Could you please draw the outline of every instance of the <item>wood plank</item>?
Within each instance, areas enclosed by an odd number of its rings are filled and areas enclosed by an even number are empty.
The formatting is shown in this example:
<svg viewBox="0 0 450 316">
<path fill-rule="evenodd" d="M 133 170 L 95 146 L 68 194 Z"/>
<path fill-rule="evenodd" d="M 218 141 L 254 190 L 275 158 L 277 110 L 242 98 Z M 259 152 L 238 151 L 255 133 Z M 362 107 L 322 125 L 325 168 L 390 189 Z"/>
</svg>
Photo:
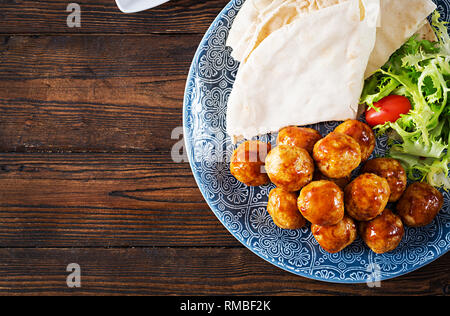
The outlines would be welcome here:
<svg viewBox="0 0 450 316">
<path fill-rule="evenodd" d="M 174 129 L 182 126 L 182 105 L 187 73 L 200 37 L 196 35 L 188 35 L 179 37 L 152 35 L 134 37 L 122 36 L 112 37 L 72 36 L 41 36 L 37 37 L 17 36 L 10 39 L 0 50 L 0 108 L 2 112 L 0 119 L 0 152 L 56 151 L 85 152 L 140 152 L 159 151 L 169 152 L 172 145 L 171 134 Z"/>
<path fill-rule="evenodd" d="M 220 223 L 207 206 L 197 186 L 187 163 L 174 163 L 168 154 L 142 154 L 0 154 L 0 247 L 87 247 L 118 246 L 241 246 Z"/>
<path fill-rule="evenodd" d="M 172 77 L 173 79 L 144 78 L 88 80 L 77 79 L 33 80 L 20 82 L 14 81 L 0 81 L 0 109 L 2 113 L 0 117 L 0 152 L 35 152 L 39 151 L 74 152 L 169 152 L 174 144 L 181 139 L 182 115 L 182 105 L 185 77 Z M 180 132 L 175 133 L 172 140 L 172 133 L 177 127 Z"/>
<path fill-rule="evenodd" d="M 35 1 L 31 0 L 12 1 L 6 0 L 0 0 L 2 8 L 0 15 L 0 33 L 6 34 L 29 33 L 71 33 L 78 34 L 85 33 L 138 34 L 161 33 L 194 33 L 203 34 L 216 16 L 228 2 L 228 0 L 173 0 L 159 7 L 146 11 L 134 14 L 122 14 L 112 0 L 76 0 L 81 9 L 81 28 L 68 28 L 66 21 L 69 14 L 66 9 L 70 2 L 58 0 Z"/>
<path fill-rule="evenodd" d="M 421 269 L 402 277 L 381 282 L 381 287 L 370 288 L 366 284 L 350 285 L 325 283 L 300 277 L 284 271 L 270 264 L 243 248 L 146 248 L 124 249 L 17 249 L 0 249 L 0 294 L 5 295 L 23 294 L 34 295 L 204 295 L 339 295 L 343 293 L 349 295 L 448 295 L 450 280 L 450 256 L 446 256 Z M 78 263 L 81 269 L 81 288 L 68 288 L 66 282 L 67 275 L 66 268 L 69 263 Z"/>
<path fill-rule="evenodd" d="M 76 36 L 60 35 L 50 36 L 42 35 L 26 36 L 22 35 L 0 36 L 0 55 L 1 59 L 0 68 L 0 80 L 11 80 L 50 79 L 54 78 L 77 79 L 131 78 L 135 77 L 142 78 L 156 77 L 170 79 L 170 76 L 186 75 L 195 52 L 203 35 L 191 34 L 182 35 L 143 35 L 139 36 L 119 35 L 115 36 L 101 35 L 96 36 L 82 35 Z"/>
</svg>

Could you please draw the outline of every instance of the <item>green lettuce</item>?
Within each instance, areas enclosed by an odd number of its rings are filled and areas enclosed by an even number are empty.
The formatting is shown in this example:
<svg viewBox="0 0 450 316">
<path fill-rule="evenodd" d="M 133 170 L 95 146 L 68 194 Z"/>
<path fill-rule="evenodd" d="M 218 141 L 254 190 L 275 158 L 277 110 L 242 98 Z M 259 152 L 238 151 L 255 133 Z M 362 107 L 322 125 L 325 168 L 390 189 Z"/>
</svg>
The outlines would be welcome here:
<svg viewBox="0 0 450 316">
<path fill-rule="evenodd" d="M 411 37 L 402 47 L 393 54 L 385 65 L 366 80 L 360 102 L 377 111 L 375 103 L 387 96 L 393 94 L 405 96 L 410 100 L 412 107 L 410 113 L 402 115 L 395 123 L 388 122 L 375 127 L 379 134 L 388 134 L 390 148 L 387 155 L 399 160 L 405 168 L 410 179 L 426 181 L 433 186 L 450 190 L 449 170 L 450 158 L 448 147 L 450 140 L 450 107 L 449 103 L 450 91 L 450 38 L 447 27 L 447 22 L 440 21 L 440 15 L 436 10 L 432 16 L 432 23 L 438 42 L 432 42 L 420 39 L 416 36 Z"/>
</svg>

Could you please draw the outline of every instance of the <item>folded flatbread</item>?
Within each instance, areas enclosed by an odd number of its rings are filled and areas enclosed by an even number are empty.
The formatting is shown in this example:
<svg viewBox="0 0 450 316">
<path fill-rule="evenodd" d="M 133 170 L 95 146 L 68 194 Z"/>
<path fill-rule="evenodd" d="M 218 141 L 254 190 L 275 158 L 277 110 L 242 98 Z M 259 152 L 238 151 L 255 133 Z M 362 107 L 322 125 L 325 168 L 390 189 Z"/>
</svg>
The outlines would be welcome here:
<svg viewBox="0 0 450 316">
<path fill-rule="evenodd" d="M 363 87 L 364 75 L 370 55 L 375 45 L 376 30 L 380 6 L 378 0 L 364 0 L 365 7 L 361 11 L 360 0 L 349 0 L 342 3 L 309 13 L 276 30 L 266 37 L 251 54 L 245 63 L 241 63 L 228 103 L 227 116 L 227 133 L 235 139 L 241 137 L 249 139 L 255 136 L 277 131 L 281 128 L 290 125 L 305 125 L 319 122 L 344 120 L 357 117 L 358 101 Z"/>
<path fill-rule="evenodd" d="M 438 7 L 430 0 L 381 0 L 381 26 L 378 28 L 376 41 L 374 49 L 370 57 L 366 71 L 365 77 L 368 77 L 385 64 L 393 53 L 398 49 L 413 35 L 418 31 L 424 33 L 420 29 L 428 24 L 426 18 Z"/>
<path fill-rule="evenodd" d="M 232 57 L 240 62 L 246 62 L 249 56 L 261 43 L 268 35 L 308 13 L 326 8 L 350 0 L 247 0 L 236 18 L 227 40 L 227 45 L 233 48 Z M 435 32 L 429 32 L 430 26 L 426 19 L 437 7 L 432 0 L 381 0 L 381 10 L 375 46 L 369 60 L 365 76 L 366 78 L 379 68 L 384 65 L 392 54 L 405 43 L 407 39 L 417 32 L 421 35 L 433 35 Z"/>
<path fill-rule="evenodd" d="M 227 40 L 227 45 L 233 48 L 231 55 L 235 60 L 242 61 L 246 61 L 248 57 L 257 46 L 269 35 L 283 26 L 292 22 L 301 15 L 316 11 L 349 0 L 246 0 L 238 14 L 229 33 Z"/>
</svg>

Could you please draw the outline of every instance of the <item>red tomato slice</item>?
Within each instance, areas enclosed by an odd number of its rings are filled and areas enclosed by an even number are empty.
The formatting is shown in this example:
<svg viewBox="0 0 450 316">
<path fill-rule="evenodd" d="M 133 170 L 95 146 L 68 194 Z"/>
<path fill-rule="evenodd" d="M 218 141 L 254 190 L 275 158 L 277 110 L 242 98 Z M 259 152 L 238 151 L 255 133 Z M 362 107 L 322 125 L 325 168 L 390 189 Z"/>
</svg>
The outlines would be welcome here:
<svg viewBox="0 0 450 316">
<path fill-rule="evenodd" d="M 371 108 L 366 110 L 366 120 L 368 124 L 372 127 L 389 122 L 394 122 L 399 119 L 401 114 L 407 114 L 411 109 L 411 104 L 408 98 L 403 96 L 395 95 L 390 95 L 373 104 L 373 105 L 381 110 L 378 112 Z"/>
</svg>

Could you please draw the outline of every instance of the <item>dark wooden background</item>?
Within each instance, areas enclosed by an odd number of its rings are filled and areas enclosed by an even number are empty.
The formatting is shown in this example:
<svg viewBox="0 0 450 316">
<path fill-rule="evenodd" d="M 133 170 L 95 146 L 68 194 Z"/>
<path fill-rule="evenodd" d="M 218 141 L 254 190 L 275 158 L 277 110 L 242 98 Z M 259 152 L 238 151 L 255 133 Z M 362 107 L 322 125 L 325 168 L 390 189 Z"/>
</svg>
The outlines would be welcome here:
<svg viewBox="0 0 450 316">
<path fill-rule="evenodd" d="M 228 0 L 173 0 L 153 10 L 129 15 L 121 14 L 113 0 L 77 0 L 81 7 L 81 28 L 68 28 L 66 22 L 68 1 L 0 0 L 0 294 L 64 294 L 237 295 L 325 295 L 336 294 L 359 295 L 377 294 L 444 295 L 449 293 L 450 255 L 445 256 L 423 268 L 399 278 L 383 282 L 380 289 L 363 285 L 342 285 L 318 282 L 293 275 L 277 268 L 259 258 L 233 238 L 212 214 L 197 188 L 188 163 L 174 163 L 169 153 L 178 139 L 171 139 L 171 130 L 182 125 L 182 102 L 187 73 L 196 48 L 210 23 L 225 5 Z M 66 265 L 74 262 L 81 266 L 82 288 L 71 289 L 66 286 Z"/>
</svg>

